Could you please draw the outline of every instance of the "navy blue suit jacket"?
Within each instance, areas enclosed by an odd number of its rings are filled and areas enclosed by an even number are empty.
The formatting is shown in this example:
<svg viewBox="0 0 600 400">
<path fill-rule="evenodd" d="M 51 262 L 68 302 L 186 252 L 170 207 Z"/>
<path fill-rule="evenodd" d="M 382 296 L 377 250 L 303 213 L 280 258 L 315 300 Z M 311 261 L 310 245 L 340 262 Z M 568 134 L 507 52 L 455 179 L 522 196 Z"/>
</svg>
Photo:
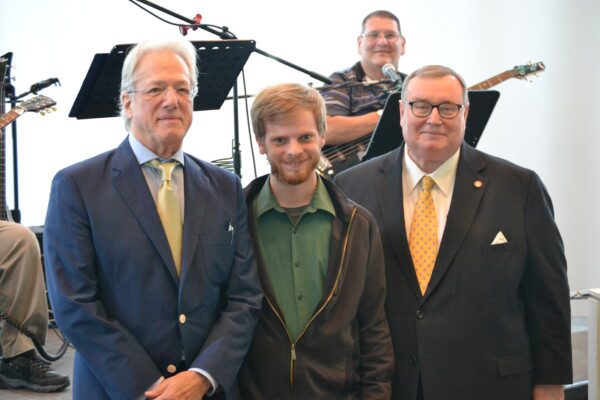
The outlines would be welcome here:
<svg viewBox="0 0 600 400">
<path fill-rule="evenodd" d="M 570 384 L 572 377 L 569 292 L 563 244 L 554 220 L 551 201 L 539 177 L 533 172 L 479 151 L 463 143 L 450 208 L 431 279 L 424 296 L 420 291 L 408 244 L 403 211 L 402 162 L 404 147 L 368 161 L 337 176 L 335 181 L 349 197 L 373 213 L 381 231 L 386 268 L 386 311 L 392 337 L 396 363 L 393 385 L 393 399 L 416 400 L 418 383 L 421 378 L 425 399 L 464 400 L 476 399 L 497 400 L 530 400 L 532 384 Z M 500 230 L 507 239 L 507 243 L 491 245 Z"/>
<path fill-rule="evenodd" d="M 261 304 L 262 296 L 247 227 L 246 207 L 240 181 L 235 175 L 185 154 L 184 172 L 185 204 L 181 278 L 177 276 L 172 256 L 152 196 L 127 139 L 118 148 L 60 171 L 53 180 L 45 228 L 44 246 L 47 277 L 51 303 L 58 325 L 76 348 L 73 391 L 75 399 L 133 399 L 140 396 L 161 376 L 170 377 L 173 365 L 178 369 L 183 356 L 186 368 L 201 368 L 211 374 L 227 393 L 231 390 L 239 368 L 248 348 Z"/>
</svg>

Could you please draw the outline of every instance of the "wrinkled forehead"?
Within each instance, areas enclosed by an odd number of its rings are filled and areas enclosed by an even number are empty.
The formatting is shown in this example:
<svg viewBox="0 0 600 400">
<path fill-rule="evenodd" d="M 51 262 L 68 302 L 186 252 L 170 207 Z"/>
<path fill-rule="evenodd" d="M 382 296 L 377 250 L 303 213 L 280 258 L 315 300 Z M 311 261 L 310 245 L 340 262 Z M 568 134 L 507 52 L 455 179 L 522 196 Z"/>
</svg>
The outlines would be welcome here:
<svg viewBox="0 0 600 400">
<path fill-rule="evenodd" d="M 174 52 L 162 50 L 158 51 L 149 52 L 143 55 L 136 65 L 133 74 L 133 81 L 148 80 L 155 80 L 172 79 L 189 82 L 190 74 L 188 66 L 182 57 Z"/>
<path fill-rule="evenodd" d="M 405 97 L 407 101 L 423 100 L 436 103 L 445 102 L 451 102 L 461 104 L 463 99 L 463 88 L 459 80 L 455 77 L 451 75 L 440 76 L 442 77 L 416 76 L 410 80 L 406 89 Z"/>
</svg>

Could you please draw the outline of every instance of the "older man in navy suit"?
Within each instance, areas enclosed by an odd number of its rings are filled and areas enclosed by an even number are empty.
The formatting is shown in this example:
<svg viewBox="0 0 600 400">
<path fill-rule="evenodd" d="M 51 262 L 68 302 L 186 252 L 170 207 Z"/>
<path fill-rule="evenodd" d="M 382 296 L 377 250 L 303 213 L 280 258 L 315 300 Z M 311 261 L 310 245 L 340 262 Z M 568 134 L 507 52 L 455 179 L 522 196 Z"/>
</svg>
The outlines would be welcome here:
<svg viewBox="0 0 600 400">
<path fill-rule="evenodd" d="M 404 82 L 400 107 L 401 122 L 405 144 L 398 149 L 340 174 L 335 180 L 350 198 L 369 209 L 377 219 L 382 235 L 386 268 L 387 293 L 386 310 L 394 346 L 396 364 L 392 398 L 402 400 L 543 400 L 564 398 L 561 384 L 572 382 L 569 294 L 563 245 L 555 223 L 550 198 L 540 179 L 534 172 L 476 150 L 462 142 L 469 105 L 464 80 L 453 70 L 440 66 L 428 66 L 413 72 Z"/>
<path fill-rule="evenodd" d="M 213 393 L 235 397 L 234 381 L 250 342 L 262 300 L 262 296 L 246 224 L 246 207 L 239 179 L 231 174 L 182 152 L 182 142 L 192 122 L 192 100 L 197 89 L 196 51 L 188 41 L 145 42 L 132 49 L 124 63 L 121 86 L 122 114 L 131 133 L 118 148 L 62 170 L 54 177 L 46 223 L 45 248 L 47 272 L 51 303 L 59 326 L 76 347 L 73 398 L 78 399 L 199 399 Z"/>
</svg>

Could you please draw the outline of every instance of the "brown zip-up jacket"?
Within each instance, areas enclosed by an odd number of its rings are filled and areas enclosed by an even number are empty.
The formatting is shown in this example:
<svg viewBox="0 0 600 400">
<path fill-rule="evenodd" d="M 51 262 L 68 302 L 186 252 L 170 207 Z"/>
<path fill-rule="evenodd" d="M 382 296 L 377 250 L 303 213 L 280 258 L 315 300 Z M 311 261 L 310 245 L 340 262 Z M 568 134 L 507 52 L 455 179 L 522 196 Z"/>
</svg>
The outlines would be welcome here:
<svg viewBox="0 0 600 400">
<path fill-rule="evenodd" d="M 336 216 L 333 220 L 328 271 L 323 297 L 311 318 L 295 342 L 291 340 L 281 313 L 274 299 L 270 283 L 259 251 L 252 203 L 269 176 L 263 176 L 253 181 L 245 190 L 248 207 L 249 227 L 257 257 L 259 273 L 265 294 L 260 318 L 249 350 L 240 372 L 239 381 L 242 399 L 329 399 L 389 399 L 391 395 L 391 381 L 393 374 L 393 352 L 389 331 L 384 312 L 385 276 L 382 247 L 377 224 L 369 212 L 352 202 L 332 183 L 324 178 L 324 182 L 336 210 Z"/>
</svg>

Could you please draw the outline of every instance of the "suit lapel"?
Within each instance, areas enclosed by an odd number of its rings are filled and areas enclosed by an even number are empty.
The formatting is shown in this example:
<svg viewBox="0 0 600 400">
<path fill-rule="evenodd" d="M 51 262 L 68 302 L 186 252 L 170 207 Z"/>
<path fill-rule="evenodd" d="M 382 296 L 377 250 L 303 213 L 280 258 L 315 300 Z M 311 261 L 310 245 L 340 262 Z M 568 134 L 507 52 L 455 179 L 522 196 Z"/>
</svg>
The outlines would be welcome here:
<svg viewBox="0 0 600 400">
<path fill-rule="evenodd" d="M 112 183 L 123 199 L 157 251 L 162 259 L 173 279 L 177 284 L 178 280 L 173 259 L 163 227 L 147 184 L 140 167 L 137 163 L 136 158 L 126 138 L 116 150 L 112 166 L 113 174 Z"/>
<path fill-rule="evenodd" d="M 190 157 L 186 153 L 185 158 L 185 171 L 184 175 L 185 185 L 185 207 L 183 231 L 182 266 L 181 275 L 182 281 L 188 272 L 194 257 L 200 236 L 201 231 L 206 213 L 206 207 L 208 203 L 207 198 L 209 190 L 205 175 L 202 172 L 198 164 Z"/>
<path fill-rule="evenodd" d="M 452 198 L 446 224 L 432 276 L 425 294 L 425 299 L 432 292 L 441 280 L 462 244 L 471 226 L 488 184 L 488 178 L 480 174 L 485 166 L 475 150 L 463 142 L 457 170 Z M 475 184 L 477 180 L 483 184 L 477 188 Z"/>
<path fill-rule="evenodd" d="M 376 183 L 377 192 L 382 219 L 385 223 L 387 237 L 382 240 L 389 240 L 389 248 L 391 248 L 404 275 L 415 296 L 419 299 L 422 297 L 409 249 L 404 218 L 403 202 L 402 179 L 402 156 L 404 152 L 404 144 L 400 148 L 391 153 L 382 166 L 381 173 L 377 178 Z"/>
</svg>

